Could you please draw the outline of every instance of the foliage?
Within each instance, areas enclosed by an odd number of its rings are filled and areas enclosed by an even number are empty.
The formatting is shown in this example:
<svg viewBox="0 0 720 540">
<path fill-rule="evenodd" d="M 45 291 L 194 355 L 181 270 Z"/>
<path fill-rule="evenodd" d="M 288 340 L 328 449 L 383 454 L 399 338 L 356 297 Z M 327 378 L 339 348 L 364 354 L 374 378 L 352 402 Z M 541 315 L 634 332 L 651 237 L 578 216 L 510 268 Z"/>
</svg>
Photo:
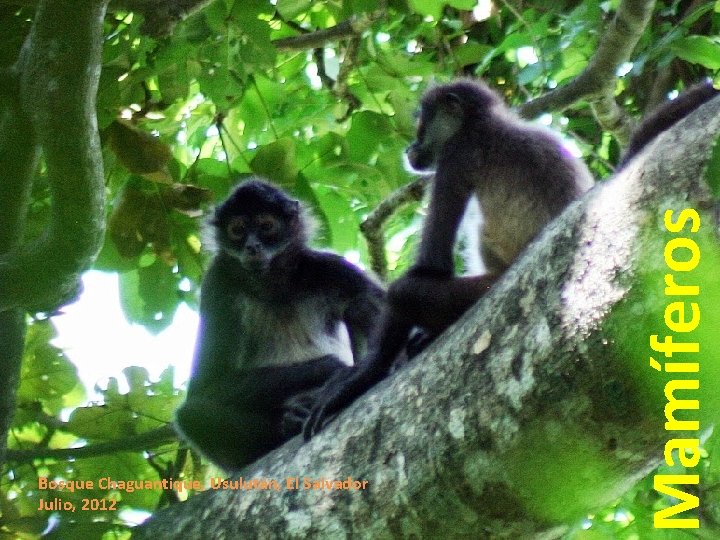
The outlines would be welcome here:
<svg viewBox="0 0 720 540">
<path fill-rule="evenodd" d="M 237 181 L 252 174 L 264 175 L 310 205 L 321 226 L 317 244 L 368 261 L 367 246 L 358 233 L 360 223 L 382 200 L 412 179 L 403 166 L 402 152 L 414 135 L 414 110 L 426 85 L 461 75 L 482 76 L 516 106 L 574 78 L 588 65 L 618 2 L 550 1 L 398 0 L 343 0 L 318 2 L 282 0 L 276 2 L 218 0 L 177 26 L 171 36 L 153 39 L 141 31 L 141 15 L 114 10 L 106 16 L 102 74 L 97 104 L 108 195 L 108 234 L 95 268 L 120 274 L 122 306 L 128 319 L 157 333 L 168 326 L 182 301 L 194 307 L 205 258 L 198 224 L 210 201 L 221 201 Z M 38 512 L 37 476 L 59 479 L 127 478 L 150 479 L 181 474 L 202 479 L 207 471 L 172 440 L 141 451 L 122 442 L 167 423 L 181 396 L 168 369 L 159 381 L 150 381 L 142 367 L 124 371 L 130 390 L 122 395 L 115 381 L 102 391 L 103 404 L 83 405 L 84 394 L 71 360 L 49 342 L 54 334 L 50 320 L 37 319 L 30 326 L 15 420 L 7 446 L 17 452 L 0 480 L 0 536 L 35 538 L 51 524 L 50 512 Z M 636 117 L 658 96 L 720 69 L 719 13 L 713 11 L 714 2 L 658 1 L 651 24 L 615 87 L 617 102 Z M 659 501 L 646 479 L 612 507 L 579 524 L 568 538 L 671 538 L 651 530 L 652 511 Z M 149 512 L 177 498 L 174 494 L 143 490 L 115 494 L 122 512 L 54 513 L 52 538 L 91 538 L 125 534 L 132 517 L 128 510 Z M 611 134 L 601 132 L 586 103 L 581 102 L 562 112 L 549 111 L 541 120 L 564 132 L 570 146 L 580 151 L 598 177 L 607 177 L 622 150 Z M 399 208 L 385 226 L 391 278 L 408 266 L 423 208 L 417 204 Z M 0 12 L 0 68 L 13 64 L 34 15 L 30 6 Z M 28 235 L 38 234 L 47 218 L 49 196 L 41 171 L 34 187 Z M 79 459 L 47 458 L 49 450 L 114 441 L 122 443 L 106 454 Z M 720 523 L 713 483 L 720 478 L 711 458 L 704 460 L 708 508 L 702 508 L 710 527 Z M 353 20 L 341 38 L 298 49 L 291 40 Z M 107 492 L 76 492 L 61 495 L 68 501 L 107 496 Z M 711 439 L 706 451 L 716 454 L 717 438 Z"/>
</svg>

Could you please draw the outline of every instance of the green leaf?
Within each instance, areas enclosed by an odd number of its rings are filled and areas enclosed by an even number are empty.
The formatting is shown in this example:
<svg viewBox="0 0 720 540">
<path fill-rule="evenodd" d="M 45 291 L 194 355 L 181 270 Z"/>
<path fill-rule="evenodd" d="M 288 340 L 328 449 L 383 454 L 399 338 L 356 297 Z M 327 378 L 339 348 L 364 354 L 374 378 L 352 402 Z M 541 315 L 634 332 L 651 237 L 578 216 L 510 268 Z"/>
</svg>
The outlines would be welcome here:
<svg viewBox="0 0 720 540">
<path fill-rule="evenodd" d="M 364 163 L 369 162 L 378 148 L 380 141 L 392 135 L 392 128 L 386 116 L 376 113 L 368 111 L 361 111 L 354 114 L 352 118 L 352 125 L 347 135 L 347 139 L 350 159 L 355 162 Z"/>
<path fill-rule="evenodd" d="M 457 48 L 454 52 L 455 60 L 459 66 L 465 66 L 478 63 L 490 52 L 492 51 L 492 47 L 474 41 L 470 41 Z"/>
<path fill-rule="evenodd" d="M 131 409 L 110 405 L 82 407 L 74 410 L 69 419 L 66 428 L 74 434 L 83 439 L 90 441 L 100 441 L 124 438 L 136 434 L 135 425 L 136 420 Z"/>
<path fill-rule="evenodd" d="M 187 180 L 199 186 L 210 189 L 214 194 L 217 201 L 224 199 L 229 193 L 231 185 L 227 164 L 214 159 L 198 159 L 188 171 Z"/>
<path fill-rule="evenodd" d="M 477 2 L 476 0 L 447 0 L 447 5 L 451 6 L 460 10 L 472 10 L 476 6 Z"/>
<path fill-rule="evenodd" d="M 337 190 L 324 186 L 316 190 L 318 200 L 323 212 L 327 217 L 326 225 L 330 228 L 333 249 L 341 253 L 352 249 L 356 249 L 359 237 L 357 221 L 351 210 L 351 202 L 347 196 Z"/>
<path fill-rule="evenodd" d="M 68 405 L 75 404 L 84 397 L 84 392 L 76 393 L 76 389 L 81 386 L 78 378 L 76 366 L 68 360 L 62 350 L 49 343 L 55 336 L 54 326 L 48 321 L 43 322 L 37 321 L 28 327 L 28 331 L 21 374 L 21 382 L 18 392 L 18 399 L 25 402 L 40 401 L 46 411 L 55 414 Z M 65 396 L 74 393 L 74 403 L 65 403 Z"/>
<path fill-rule="evenodd" d="M 430 16 L 437 21 L 441 17 L 443 8 L 446 2 L 443 0 L 410 0 L 410 5 L 413 10 L 421 15 Z"/>
<path fill-rule="evenodd" d="M 287 20 L 293 19 L 302 13 L 306 12 L 312 5 L 311 0 L 278 0 L 276 6 L 278 11 L 283 18 Z"/>
<path fill-rule="evenodd" d="M 718 38 L 698 35 L 694 35 L 676 40 L 671 46 L 671 50 L 680 58 L 689 62 L 701 65 L 713 70 L 720 70 L 720 41 Z"/>
<path fill-rule="evenodd" d="M 129 322 L 143 325 L 150 332 L 157 333 L 163 330 L 171 323 L 180 300 L 177 287 L 178 277 L 172 272 L 172 268 L 158 258 L 152 264 L 120 275 L 120 298 L 123 311 Z"/>
<path fill-rule="evenodd" d="M 250 164 L 253 171 L 258 174 L 274 181 L 282 186 L 293 186 L 299 170 L 296 160 L 295 145 L 293 140 L 289 138 L 284 138 L 260 148 L 252 160 Z"/>
</svg>

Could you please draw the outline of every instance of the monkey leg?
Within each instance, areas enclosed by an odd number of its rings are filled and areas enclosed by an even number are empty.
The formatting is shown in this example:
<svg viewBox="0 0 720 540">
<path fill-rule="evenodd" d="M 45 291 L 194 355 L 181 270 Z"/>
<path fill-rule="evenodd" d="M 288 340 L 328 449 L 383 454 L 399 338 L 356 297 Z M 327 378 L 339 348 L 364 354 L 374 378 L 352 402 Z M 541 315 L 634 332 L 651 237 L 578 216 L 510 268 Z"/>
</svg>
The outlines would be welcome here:
<svg viewBox="0 0 720 540">
<path fill-rule="evenodd" d="M 322 386 L 334 375 L 338 372 L 347 373 L 352 368 L 341 362 L 336 355 L 327 355 L 322 357 L 291 365 L 265 367 L 250 369 L 240 374 L 240 381 L 231 392 L 230 401 L 238 403 L 245 403 L 250 407 L 261 409 L 275 408 L 279 410 L 284 402 L 296 395 Z"/>
<path fill-rule="evenodd" d="M 187 440 L 217 465 L 228 471 L 237 471 L 283 443 L 285 439 L 280 428 L 279 419 L 269 411 L 264 412 L 245 410 L 234 404 L 219 401 L 211 397 L 189 399 L 176 413 L 176 423 Z"/>
<path fill-rule="evenodd" d="M 491 274 L 476 276 L 454 277 L 448 278 L 428 277 L 411 273 L 392 283 L 387 293 L 391 307 L 405 318 L 437 335 L 453 323 L 482 296 L 486 293 L 490 286 L 497 280 L 498 276 Z"/>
<path fill-rule="evenodd" d="M 236 471 L 267 453 L 301 432 L 302 425 L 319 397 L 315 393 L 333 374 L 349 372 L 351 368 L 342 363 L 335 355 L 327 355 L 305 362 L 287 366 L 277 366 L 249 369 L 229 374 L 220 380 L 206 381 L 202 387 L 195 387 L 189 392 L 185 402 L 176 413 L 176 424 L 185 438 L 212 461 L 228 471 Z"/>
</svg>

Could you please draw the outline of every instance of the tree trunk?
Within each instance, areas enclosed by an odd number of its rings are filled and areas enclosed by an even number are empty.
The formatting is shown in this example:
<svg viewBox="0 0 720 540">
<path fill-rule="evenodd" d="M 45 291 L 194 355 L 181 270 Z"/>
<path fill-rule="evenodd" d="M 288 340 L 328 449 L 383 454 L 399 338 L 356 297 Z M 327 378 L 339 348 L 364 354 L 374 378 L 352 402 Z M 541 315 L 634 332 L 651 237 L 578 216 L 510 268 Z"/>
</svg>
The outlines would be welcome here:
<svg viewBox="0 0 720 540">
<path fill-rule="evenodd" d="M 718 381 L 718 352 L 708 337 L 697 355 L 677 354 L 668 360 L 650 349 L 650 335 L 668 336 L 666 305 L 676 300 L 699 301 L 703 316 L 696 334 L 675 336 L 675 343 L 701 340 L 718 329 L 719 308 L 702 297 L 720 290 L 716 265 L 719 258 L 716 206 L 704 177 L 713 142 L 720 131 L 720 99 L 716 98 L 660 137 L 616 177 L 597 186 L 548 228 L 486 297 L 431 348 L 360 399 L 307 445 L 292 441 L 245 470 L 242 479 L 276 480 L 279 489 L 211 490 L 162 511 L 135 532 L 135 538 L 340 538 L 348 535 L 357 538 L 555 538 L 578 519 L 617 498 L 663 461 L 663 443 L 674 437 L 701 437 L 697 432 L 665 432 L 665 384 L 674 377 L 650 368 L 650 355 L 662 362 L 700 362 L 702 372 L 686 375 L 700 381 L 702 408 L 690 414 L 706 429 L 720 408 L 711 386 Z M 703 260 L 696 270 L 673 272 L 677 284 L 701 286 L 694 300 L 666 297 L 666 243 L 677 237 L 687 237 L 699 244 Z M 669 234 L 664 227 L 666 210 L 674 210 L 673 223 L 686 207 L 699 211 L 701 230 Z M 344 481 L 350 476 L 362 489 L 303 489 L 303 479 Z M 688 256 L 679 252 L 673 256 L 685 262 Z"/>
</svg>

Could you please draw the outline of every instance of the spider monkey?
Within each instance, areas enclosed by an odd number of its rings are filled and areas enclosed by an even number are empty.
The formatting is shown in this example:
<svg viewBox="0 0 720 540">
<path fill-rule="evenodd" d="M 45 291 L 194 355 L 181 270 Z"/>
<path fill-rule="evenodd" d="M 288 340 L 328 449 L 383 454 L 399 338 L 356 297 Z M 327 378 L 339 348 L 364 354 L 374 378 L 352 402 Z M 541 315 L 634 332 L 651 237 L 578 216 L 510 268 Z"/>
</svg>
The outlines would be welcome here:
<svg viewBox="0 0 720 540">
<path fill-rule="evenodd" d="M 176 424 L 184 437 L 212 461 L 226 470 L 237 471 L 300 432 L 303 423 L 322 386 L 331 376 L 349 372 L 351 363 L 362 357 L 384 299 L 384 292 L 378 284 L 340 256 L 308 248 L 309 220 L 299 202 L 267 183 L 254 179 L 243 183 L 215 211 L 210 223 L 216 245 L 216 253 L 202 281 L 198 338 L 186 400 L 176 413 Z"/>
<path fill-rule="evenodd" d="M 366 360 L 343 381 L 332 388 L 315 407 L 303 428 L 306 440 L 320 430 L 333 415 L 386 376 L 394 359 L 407 343 L 410 330 L 420 326 L 432 339 L 453 323 L 488 290 L 546 225 L 593 185 L 592 176 L 584 163 L 568 153 L 556 133 L 521 120 L 510 111 L 496 93 L 480 81 L 459 80 L 452 83 L 431 88 L 422 98 L 416 139 L 407 150 L 408 163 L 417 171 L 434 171 L 428 215 L 424 223 L 417 259 L 407 274 L 392 284 L 388 291 L 388 306 L 384 309 L 379 331 Z M 708 83 L 690 90 L 663 107 L 642 124 L 623 159 L 625 164 L 652 139 L 717 93 Z M 480 256 L 488 273 L 475 276 L 453 277 L 453 250 L 462 217 L 473 195 L 479 204 L 484 222 L 480 231 Z"/>
</svg>

